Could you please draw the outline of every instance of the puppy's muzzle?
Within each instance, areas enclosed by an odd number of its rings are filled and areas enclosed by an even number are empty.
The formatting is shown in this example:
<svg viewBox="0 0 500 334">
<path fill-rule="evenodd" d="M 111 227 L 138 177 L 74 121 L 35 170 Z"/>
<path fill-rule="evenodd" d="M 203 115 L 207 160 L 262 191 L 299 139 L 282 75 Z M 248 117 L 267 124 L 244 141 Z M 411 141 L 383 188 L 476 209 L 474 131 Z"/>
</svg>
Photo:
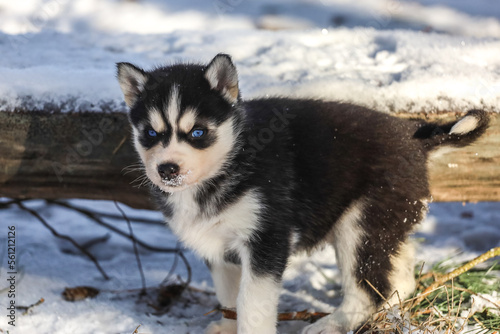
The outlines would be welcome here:
<svg viewBox="0 0 500 334">
<path fill-rule="evenodd" d="M 158 166 L 157 171 L 158 169 L 158 173 L 162 179 L 163 180 L 171 180 L 179 176 L 180 167 L 177 164 L 173 163 L 166 163 Z"/>
</svg>

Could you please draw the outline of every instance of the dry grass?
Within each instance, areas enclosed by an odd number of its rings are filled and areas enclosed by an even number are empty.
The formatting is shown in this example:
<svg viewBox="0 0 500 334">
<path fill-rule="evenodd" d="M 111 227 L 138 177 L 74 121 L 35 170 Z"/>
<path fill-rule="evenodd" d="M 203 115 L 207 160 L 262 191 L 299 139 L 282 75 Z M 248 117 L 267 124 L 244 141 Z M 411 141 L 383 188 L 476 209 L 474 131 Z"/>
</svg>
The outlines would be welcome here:
<svg viewBox="0 0 500 334">
<path fill-rule="evenodd" d="M 500 295 L 500 265 L 495 264 L 479 269 L 469 264 L 474 260 L 451 271 L 459 273 L 455 277 L 445 273 L 451 268 L 445 266 L 441 263 L 435 266 L 430 272 L 423 275 L 420 273 L 417 278 L 418 284 L 413 298 L 402 301 L 391 308 L 381 310 L 356 333 L 394 333 L 398 334 L 407 333 L 440 333 L 447 334 L 462 333 L 495 334 L 500 333 L 500 305 L 486 296 L 497 293 Z M 464 272 L 463 268 L 468 268 Z M 495 256 L 495 252 L 491 257 Z"/>
<path fill-rule="evenodd" d="M 354 334 L 386 333 L 403 334 L 453 334 L 457 333 L 492 334 L 500 334 L 500 303 L 490 299 L 490 295 L 496 294 L 498 300 L 500 296 L 500 265 L 496 263 L 484 267 L 484 262 L 500 256 L 500 247 L 490 250 L 471 261 L 456 267 L 443 265 L 443 262 L 436 265 L 426 274 L 422 274 L 421 267 L 417 279 L 417 287 L 412 298 L 405 300 L 399 299 L 399 304 L 384 308 L 378 312 L 358 330 Z M 328 313 L 312 313 L 305 310 L 300 312 L 280 313 L 279 320 L 300 320 L 314 322 Z M 221 312 L 226 319 L 237 319 L 236 310 L 223 309 L 215 309 Z M 374 286 L 367 282 L 376 291 Z M 477 267 L 482 263 L 482 268 Z"/>
</svg>

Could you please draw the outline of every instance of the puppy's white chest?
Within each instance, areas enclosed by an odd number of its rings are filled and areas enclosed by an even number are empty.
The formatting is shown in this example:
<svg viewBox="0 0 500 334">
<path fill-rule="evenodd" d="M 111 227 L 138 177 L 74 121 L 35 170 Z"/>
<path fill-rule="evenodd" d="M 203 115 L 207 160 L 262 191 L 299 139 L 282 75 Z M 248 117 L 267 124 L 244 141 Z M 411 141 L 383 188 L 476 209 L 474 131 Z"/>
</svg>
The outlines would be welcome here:
<svg viewBox="0 0 500 334">
<path fill-rule="evenodd" d="M 200 214 L 200 209 L 194 198 L 194 191 L 187 190 L 176 193 L 170 196 L 169 201 L 173 209 L 173 215 L 169 223 L 170 226 L 174 232 L 186 246 L 192 249 L 205 259 L 213 263 L 219 262 L 223 260 L 225 252 L 229 250 L 238 250 L 258 227 L 258 219 L 261 207 L 256 191 L 252 190 L 247 192 L 236 201 L 219 214 L 207 218 Z"/>
</svg>

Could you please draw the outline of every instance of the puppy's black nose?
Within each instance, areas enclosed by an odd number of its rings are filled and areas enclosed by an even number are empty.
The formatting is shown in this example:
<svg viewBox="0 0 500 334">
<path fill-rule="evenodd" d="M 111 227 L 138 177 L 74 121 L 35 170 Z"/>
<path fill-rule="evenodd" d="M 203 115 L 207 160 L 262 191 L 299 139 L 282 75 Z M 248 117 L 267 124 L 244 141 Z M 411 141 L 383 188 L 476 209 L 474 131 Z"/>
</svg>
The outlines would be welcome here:
<svg viewBox="0 0 500 334">
<path fill-rule="evenodd" d="M 166 163 L 158 166 L 158 172 L 161 178 L 169 180 L 173 178 L 178 176 L 179 174 L 180 167 L 176 164 L 172 163 Z"/>
</svg>

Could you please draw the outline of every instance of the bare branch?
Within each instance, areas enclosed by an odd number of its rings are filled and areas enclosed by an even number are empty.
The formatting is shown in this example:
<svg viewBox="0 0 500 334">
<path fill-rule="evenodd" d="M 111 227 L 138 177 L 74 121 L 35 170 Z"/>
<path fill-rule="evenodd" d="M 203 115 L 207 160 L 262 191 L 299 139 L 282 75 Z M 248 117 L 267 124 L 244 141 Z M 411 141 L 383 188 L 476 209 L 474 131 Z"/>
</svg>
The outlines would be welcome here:
<svg viewBox="0 0 500 334">
<path fill-rule="evenodd" d="M 137 265 L 140 273 L 142 285 L 142 288 L 141 295 L 144 295 L 146 292 L 146 282 L 138 250 L 137 245 L 137 241 L 135 237 L 134 236 L 132 227 L 130 221 L 116 201 L 114 201 L 114 203 L 116 207 L 120 212 L 123 218 L 126 220 L 133 245 L 134 252 L 136 259 Z"/>
<path fill-rule="evenodd" d="M 24 312 L 21 314 L 26 315 L 27 315 L 30 310 L 37 306 L 41 304 L 45 301 L 44 298 L 42 298 L 37 301 L 37 302 L 32 304 L 28 306 L 17 306 L 15 307 L 19 310 L 23 310 Z"/>
<path fill-rule="evenodd" d="M 70 205 L 65 202 L 58 200 L 46 200 L 46 203 L 51 204 L 66 204 L 68 208 L 70 208 L 81 213 L 85 212 L 93 215 L 100 218 L 107 218 L 115 220 L 123 220 L 123 216 L 119 214 L 108 213 L 106 212 L 101 212 L 93 210 L 89 210 L 85 208 L 72 204 Z M 150 219 L 146 218 L 140 217 L 127 216 L 130 221 L 136 223 L 140 223 L 153 225 L 164 226 L 166 225 L 165 221 L 161 220 Z M 10 202 L 15 202 L 14 200 Z M 9 203 L 8 201 L 4 203 Z"/>
<path fill-rule="evenodd" d="M 92 261 L 103 276 L 105 280 L 109 280 L 109 276 L 108 276 L 100 265 L 97 259 L 93 255 L 80 245 L 73 239 L 69 236 L 61 234 L 54 229 L 48 222 L 35 211 L 24 206 L 20 200 L 15 202 L 19 207 L 21 209 L 29 213 L 39 220 L 46 228 L 48 228 L 55 237 L 69 241 Z"/>
<path fill-rule="evenodd" d="M 331 313 L 315 312 L 310 312 L 306 310 L 295 312 L 278 313 L 278 321 L 292 321 L 299 320 L 308 322 L 313 323 L 322 318 L 330 314 Z M 224 318 L 228 319 L 237 320 L 237 314 L 235 310 L 223 308 L 220 308 L 213 311 L 220 311 Z M 212 311 L 208 313 L 212 313 Z"/>
<path fill-rule="evenodd" d="M 86 216 L 91 220 L 100 225 L 122 236 L 127 238 L 132 241 L 134 240 L 134 237 L 124 232 L 117 228 L 112 225 L 105 222 L 90 211 L 86 210 L 82 210 L 79 208 L 74 207 L 64 202 L 59 201 L 55 200 L 48 200 L 47 202 L 61 206 L 78 212 Z M 135 237 L 137 244 L 144 248 L 152 251 L 170 253 L 177 253 L 181 251 L 180 249 L 176 248 L 168 248 L 153 246 L 146 243 Z"/>
<path fill-rule="evenodd" d="M 427 296 L 448 281 L 451 280 L 473 268 L 479 264 L 489 259 L 500 255 L 500 247 L 491 249 L 484 253 L 462 266 L 445 275 L 438 277 L 435 282 L 423 291 L 415 300 L 414 304 L 418 304 Z"/>
</svg>

